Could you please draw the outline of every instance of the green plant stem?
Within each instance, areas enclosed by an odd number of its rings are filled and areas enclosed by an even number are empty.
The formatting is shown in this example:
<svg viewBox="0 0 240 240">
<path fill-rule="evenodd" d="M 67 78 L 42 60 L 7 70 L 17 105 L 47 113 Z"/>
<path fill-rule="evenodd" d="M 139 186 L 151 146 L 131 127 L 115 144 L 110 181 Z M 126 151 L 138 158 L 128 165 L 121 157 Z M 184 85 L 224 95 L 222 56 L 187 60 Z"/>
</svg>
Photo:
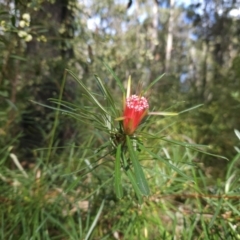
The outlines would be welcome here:
<svg viewBox="0 0 240 240">
<path fill-rule="evenodd" d="M 66 80 L 67 72 L 65 69 L 64 74 L 60 90 L 60 94 L 59 95 L 57 109 L 55 113 L 55 118 L 53 126 L 51 133 L 48 149 L 46 160 L 46 164 L 50 163 L 49 162 L 49 160 L 51 155 L 54 138 L 56 130 L 58 124 L 59 114 L 61 103 L 60 105 L 62 98 L 63 92 Z"/>
</svg>

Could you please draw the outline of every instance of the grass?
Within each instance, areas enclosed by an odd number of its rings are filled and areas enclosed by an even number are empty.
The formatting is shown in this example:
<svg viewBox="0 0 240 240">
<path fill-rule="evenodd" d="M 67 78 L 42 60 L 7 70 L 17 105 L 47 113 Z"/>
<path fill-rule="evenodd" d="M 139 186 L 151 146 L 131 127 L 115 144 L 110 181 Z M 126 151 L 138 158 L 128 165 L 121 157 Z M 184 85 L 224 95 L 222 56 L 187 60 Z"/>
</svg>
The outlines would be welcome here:
<svg viewBox="0 0 240 240">
<path fill-rule="evenodd" d="M 231 161 L 226 172 L 225 179 L 212 179 L 203 166 L 186 164 L 197 158 L 198 154 L 180 146 L 175 146 L 168 149 L 160 149 L 159 152 L 193 180 L 187 180 L 171 168 L 159 161 L 147 161 L 143 163 L 144 169 L 151 192 L 150 196 L 144 198 L 144 202 L 140 207 L 128 178 L 123 176 L 123 186 L 124 196 L 121 200 L 117 199 L 114 190 L 114 161 L 110 155 L 103 157 L 93 151 L 95 142 L 90 135 L 81 148 L 72 143 L 59 154 L 52 156 L 48 164 L 43 163 L 46 150 L 38 151 L 35 164 L 27 169 L 21 168 L 21 162 L 17 159 L 17 155 L 4 154 L 1 160 L 0 189 L 0 239 L 114 239 L 240 239 L 239 232 L 240 208 L 239 169 L 235 167 L 239 162 L 240 153 Z M 9 161 L 15 166 L 10 168 Z"/>
</svg>

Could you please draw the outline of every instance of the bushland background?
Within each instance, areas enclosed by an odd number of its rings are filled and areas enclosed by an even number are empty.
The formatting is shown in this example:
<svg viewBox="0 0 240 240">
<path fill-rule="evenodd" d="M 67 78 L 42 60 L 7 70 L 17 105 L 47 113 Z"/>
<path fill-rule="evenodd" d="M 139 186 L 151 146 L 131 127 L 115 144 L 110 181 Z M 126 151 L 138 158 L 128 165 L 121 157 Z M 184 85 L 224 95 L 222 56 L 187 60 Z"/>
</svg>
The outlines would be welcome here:
<svg viewBox="0 0 240 240">
<path fill-rule="evenodd" d="M 240 211 L 239 206 L 239 149 L 240 109 L 240 2 L 235 0 L 224 1 L 212 0 L 186 1 L 166 0 L 114 0 L 91 1 L 63 0 L 20 1 L 2 0 L 0 6 L 0 170 L 0 233 L 1 239 L 40 239 L 173 239 L 238 239 Z M 56 116 L 56 111 L 30 101 L 52 106 L 49 99 L 58 98 L 65 69 L 71 69 L 94 93 L 100 93 L 93 75 L 98 75 L 110 89 L 121 107 L 122 94 L 113 77 L 102 62 L 106 62 L 125 85 L 130 74 L 136 87 L 140 81 L 144 88 L 160 75 L 166 74 L 149 92 L 151 108 L 161 110 L 180 111 L 199 104 L 203 106 L 174 118 L 157 117 L 153 127 L 158 131 L 163 130 L 163 135 L 177 141 L 207 145 L 207 151 L 228 158 L 228 162 L 221 158 L 195 152 L 183 147 L 164 143 L 157 145 L 163 155 L 195 179 L 195 183 L 188 185 L 173 171 L 166 166 L 148 163 L 148 178 L 151 188 L 151 195 L 140 208 L 129 185 L 125 182 L 126 196 L 121 200 L 116 199 L 111 181 L 114 169 L 110 162 L 92 166 L 91 161 L 95 162 L 94 155 L 89 159 L 89 148 L 93 153 L 107 139 L 89 123 L 84 124 L 61 114 Z M 63 96 L 64 100 L 77 105 L 84 105 L 87 101 L 72 76 L 67 75 Z"/>
</svg>

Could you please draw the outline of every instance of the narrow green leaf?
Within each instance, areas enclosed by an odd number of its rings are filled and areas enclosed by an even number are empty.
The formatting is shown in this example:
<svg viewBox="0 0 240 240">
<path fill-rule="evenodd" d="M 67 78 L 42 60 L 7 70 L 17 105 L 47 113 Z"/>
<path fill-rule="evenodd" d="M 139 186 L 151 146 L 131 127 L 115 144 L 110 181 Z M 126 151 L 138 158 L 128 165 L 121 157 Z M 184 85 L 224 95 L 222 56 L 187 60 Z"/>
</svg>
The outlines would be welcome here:
<svg viewBox="0 0 240 240">
<path fill-rule="evenodd" d="M 23 57 L 17 55 L 11 54 L 10 57 L 21 61 L 27 61 L 27 59 Z"/>
<path fill-rule="evenodd" d="M 48 145 L 48 149 L 46 159 L 46 160 L 47 165 L 49 161 L 52 153 L 52 148 L 54 140 L 57 127 L 57 126 L 59 122 L 59 118 L 60 108 L 61 108 L 60 104 L 58 104 L 57 107 L 57 109 L 55 113 L 55 118 L 53 124 L 52 130 L 51 131 L 50 140 Z M 66 70 L 65 69 L 63 79 L 61 85 L 59 96 L 59 103 L 60 103 L 62 99 L 63 95 L 63 93 L 65 86 L 67 74 Z"/>
<path fill-rule="evenodd" d="M 88 240 L 90 237 L 94 229 L 101 214 L 104 206 L 105 200 L 103 200 L 99 209 L 89 229 L 86 235 L 85 240 Z"/>
<path fill-rule="evenodd" d="M 172 112 L 149 112 L 148 115 L 153 115 L 168 116 L 174 116 L 178 115 L 178 113 Z"/>
<path fill-rule="evenodd" d="M 35 100 L 31 100 L 29 101 L 35 104 L 37 104 L 43 107 L 55 110 L 58 110 L 58 108 L 57 107 L 53 107 L 45 104 L 43 104 L 39 102 L 33 101 Z M 60 110 L 61 111 L 63 111 L 70 112 L 62 109 L 61 109 Z M 59 103 L 61 102 L 57 103 L 58 104 L 62 105 Z"/>
<path fill-rule="evenodd" d="M 125 90 L 121 81 L 114 72 L 109 66 L 107 63 L 103 62 L 104 65 L 107 69 L 112 75 L 116 81 L 122 92 L 123 93 L 125 93 Z"/>
<path fill-rule="evenodd" d="M 115 191 L 118 198 L 122 198 L 123 196 L 123 192 L 121 180 L 121 144 L 119 144 L 117 148 L 116 154 L 115 165 Z"/>
<path fill-rule="evenodd" d="M 128 135 L 127 137 L 127 144 L 130 156 L 131 161 L 132 159 L 137 184 L 142 194 L 148 196 L 150 192 L 147 181 L 146 180 L 144 173 L 140 164 L 139 163 L 137 156 L 134 150 L 130 139 Z"/>
<path fill-rule="evenodd" d="M 66 101 L 60 100 L 62 101 L 58 101 L 58 99 L 50 98 L 49 97 L 48 101 L 56 104 L 60 104 L 62 106 L 71 110 L 75 112 L 76 110 L 79 106 L 73 104 Z"/>
<path fill-rule="evenodd" d="M 14 16 L 11 17 L 11 22 L 14 27 L 15 27 L 16 21 L 16 17 Z"/>
<path fill-rule="evenodd" d="M 129 179 L 132 184 L 133 187 L 138 199 L 139 203 L 142 204 L 143 202 L 142 194 L 138 186 L 135 178 L 131 170 L 129 168 L 128 170 L 127 168 L 126 173 Z"/>
<path fill-rule="evenodd" d="M 73 72 L 67 69 L 67 70 L 71 75 L 80 85 L 87 95 L 91 98 L 92 102 L 96 104 L 104 113 L 109 114 L 106 110 L 99 102 L 94 96 L 87 88 L 78 78 Z"/>
<path fill-rule="evenodd" d="M 115 114 L 116 112 L 115 102 L 109 90 L 104 84 L 100 78 L 96 75 L 95 74 L 95 79 L 96 79 L 100 89 L 102 93 L 110 105 L 114 111 Z"/>
<path fill-rule="evenodd" d="M 229 164 L 225 179 L 226 179 L 226 181 L 229 179 L 233 172 L 236 166 L 236 163 L 239 161 L 240 157 L 240 153 L 238 153 L 231 161 Z"/>
<path fill-rule="evenodd" d="M 184 113 L 195 109 L 204 105 L 205 104 L 200 104 L 198 105 L 197 105 L 182 111 L 178 113 L 178 115 Z"/>
<path fill-rule="evenodd" d="M 97 81 L 97 83 L 101 92 L 102 96 L 104 96 L 105 99 L 107 97 L 106 94 L 105 88 L 102 82 L 98 76 L 96 75 L 94 75 L 94 76 Z"/>
<path fill-rule="evenodd" d="M 217 205 L 216 207 L 215 205 L 215 212 L 213 216 L 212 215 L 211 220 L 209 224 L 209 228 L 210 230 L 213 226 L 217 217 L 219 217 L 220 213 L 221 209 L 222 211 L 223 201 L 225 200 L 221 199 L 220 199 Z"/>
<path fill-rule="evenodd" d="M 218 158 L 224 159 L 228 161 L 229 161 L 229 159 L 223 156 L 210 153 L 200 149 L 199 147 L 208 147 L 208 146 L 196 144 L 184 143 L 178 141 L 166 139 L 167 138 L 162 138 L 161 140 L 172 143 L 178 145 L 182 146 L 195 151 L 211 156 Z"/>
<path fill-rule="evenodd" d="M 160 156 L 152 152 L 146 148 L 141 144 L 139 142 L 138 146 L 139 144 L 140 149 L 147 152 L 155 158 L 163 162 L 168 166 L 174 170 L 180 175 L 191 181 L 192 181 L 194 180 L 185 174 L 175 166 L 173 165 L 169 162 Z"/>
<path fill-rule="evenodd" d="M 48 222 L 52 222 L 53 223 L 57 226 L 70 237 L 71 240 L 72 234 L 69 230 L 69 229 L 66 228 L 66 226 L 64 226 L 60 220 L 54 217 L 48 212 L 44 210 L 43 209 L 44 216 L 45 214 L 48 220 Z"/>
<path fill-rule="evenodd" d="M 146 92 L 155 84 L 165 75 L 165 73 L 163 74 L 158 77 L 150 84 L 149 85 L 144 91 L 143 94 Z"/>
<path fill-rule="evenodd" d="M 62 113 L 73 116 L 80 117 L 85 117 L 83 116 L 90 118 L 89 115 L 89 114 L 81 112 L 81 114 L 75 113 L 73 111 L 69 111 L 64 109 L 58 109 L 57 107 L 53 107 L 45 104 L 43 104 L 39 102 L 33 101 L 35 100 L 30 100 L 31 103 L 32 101 L 32 103 L 40 105 L 40 106 L 54 110 L 58 110 Z M 59 105 L 61 105 L 60 103 L 59 101 Z M 94 118 L 95 119 L 96 119 L 95 115 Z"/>
<path fill-rule="evenodd" d="M 238 138 L 240 141 L 240 132 L 236 129 L 234 129 L 234 132 L 235 134 Z"/>
<path fill-rule="evenodd" d="M 77 113 L 63 109 L 59 109 L 60 113 L 75 119 L 86 124 L 88 124 L 92 122 L 95 122 L 95 128 L 102 129 L 106 129 L 106 123 L 105 125 L 106 117 L 105 119 L 103 115 L 98 116 L 97 114 L 90 112 L 92 111 L 87 111 L 87 110 L 83 108 L 80 110 L 82 111 L 77 111 Z M 41 106 L 58 111 L 58 108 L 56 107 L 52 107 L 48 105 L 36 102 L 32 100 L 29 100 L 32 102 Z M 59 107 L 61 105 L 60 101 L 59 103 Z M 79 110 L 81 108 L 77 109 Z"/>
</svg>

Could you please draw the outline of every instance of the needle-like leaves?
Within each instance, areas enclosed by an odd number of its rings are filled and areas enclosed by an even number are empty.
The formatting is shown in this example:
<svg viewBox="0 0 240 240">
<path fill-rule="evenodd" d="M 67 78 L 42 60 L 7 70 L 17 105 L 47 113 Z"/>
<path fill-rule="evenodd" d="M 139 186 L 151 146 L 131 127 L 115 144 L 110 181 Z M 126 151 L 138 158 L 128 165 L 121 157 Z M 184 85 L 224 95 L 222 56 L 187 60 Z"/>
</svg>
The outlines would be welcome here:
<svg viewBox="0 0 240 240">
<path fill-rule="evenodd" d="M 132 143 L 129 136 L 127 136 L 127 144 L 130 157 L 131 162 L 132 160 L 135 175 L 136 179 L 137 185 L 139 188 L 142 194 L 147 196 L 151 193 L 150 192 L 147 181 L 146 180 L 144 173 L 137 157 L 136 153 L 133 148 Z"/>
<path fill-rule="evenodd" d="M 121 178 L 121 145 L 120 143 L 117 147 L 115 163 L 115 182 L 114 180 L 115 185 L 115 189 L 116 195 L 118 198 L 122 198 L 123 196 L 123 192 Z"/>
</svg>

